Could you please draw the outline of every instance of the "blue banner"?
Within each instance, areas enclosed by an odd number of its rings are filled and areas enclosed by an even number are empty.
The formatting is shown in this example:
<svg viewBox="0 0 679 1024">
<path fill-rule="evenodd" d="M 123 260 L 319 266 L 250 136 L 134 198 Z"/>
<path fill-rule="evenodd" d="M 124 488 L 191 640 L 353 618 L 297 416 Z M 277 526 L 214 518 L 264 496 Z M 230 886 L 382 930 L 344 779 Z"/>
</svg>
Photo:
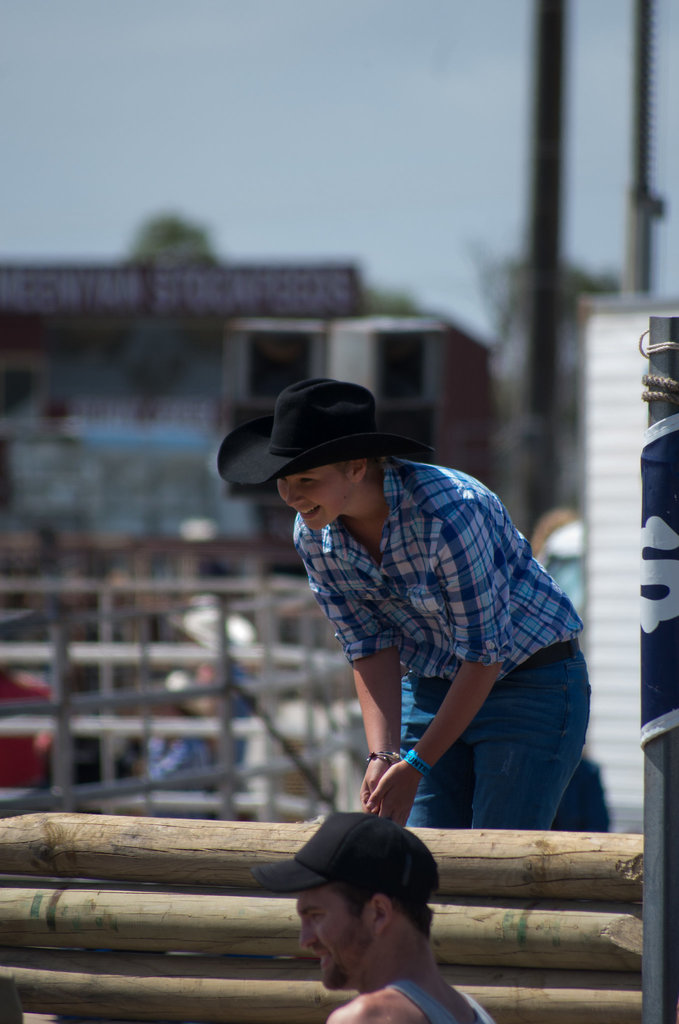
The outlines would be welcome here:
<svg viewBox="0 0 679 1024">
<path fill-rule="evenodd" d="M 641 628 L 641 740 L 643 745 L 650 739 L 679 725 L 679 414 L 662 419 L 647 430 L 641 458 L 642 494 Z"/>
</svg>

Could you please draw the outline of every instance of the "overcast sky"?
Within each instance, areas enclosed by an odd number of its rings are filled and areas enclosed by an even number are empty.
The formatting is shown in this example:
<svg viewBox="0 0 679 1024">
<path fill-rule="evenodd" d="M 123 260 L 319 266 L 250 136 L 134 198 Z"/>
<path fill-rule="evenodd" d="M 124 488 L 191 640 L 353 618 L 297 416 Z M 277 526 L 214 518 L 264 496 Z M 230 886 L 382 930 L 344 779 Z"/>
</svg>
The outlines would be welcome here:
<svg viewBox="0 0 679 1024">
<path fill-rule="evenodd" d="M 0 205 L 0 261 L 111 261 L 123 258 L 139 225 L 151 215 L 171 211 L 207 227 L 219 256 L 232 260 L 349 259 L 372 285 L 409 290 L 423 306 L 489 337 L 492 326 L 479 289 L 479 259 L 501 259 L 521 252 L 529 213 L 533 0 L 2 0 L 0 7 L 0 135 L 2 146 Z M 626 198 L 630 177 L 633 0 L 572 0 L 568 6 L 563 246 L 566 256 L 593 271 L 621 271 L 624 255 Z M 657 234 L 656 293 L 674 299 L 679 293 L 679 9 L 677 0 L 656 0 L 658 30 L 655 185 L 669 207 Z"/>
</svg>

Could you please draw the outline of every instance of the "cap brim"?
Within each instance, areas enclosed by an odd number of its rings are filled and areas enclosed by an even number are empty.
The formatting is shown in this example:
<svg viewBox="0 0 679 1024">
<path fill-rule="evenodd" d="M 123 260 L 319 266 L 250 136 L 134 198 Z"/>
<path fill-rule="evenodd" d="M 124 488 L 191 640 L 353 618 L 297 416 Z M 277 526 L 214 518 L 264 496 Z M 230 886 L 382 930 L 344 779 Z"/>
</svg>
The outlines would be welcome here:
<svg viewBox="0 0 679 1024">
<path fill-rule="evenodd" d="M 254 866 L 251 871 L 256 880 L 265 888 L 275 892 L 282 892 L 293 893 L 327 884 L 328 879 L 301 864 L 295 860 L 290 860 Z"/>
</svg>

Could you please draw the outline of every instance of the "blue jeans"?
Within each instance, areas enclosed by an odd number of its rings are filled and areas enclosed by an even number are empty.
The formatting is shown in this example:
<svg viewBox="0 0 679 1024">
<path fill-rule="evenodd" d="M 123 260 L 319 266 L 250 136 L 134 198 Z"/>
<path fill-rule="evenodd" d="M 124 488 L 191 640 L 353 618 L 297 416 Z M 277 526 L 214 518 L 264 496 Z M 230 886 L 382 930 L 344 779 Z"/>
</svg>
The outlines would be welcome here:
<svg viewBox="0 0 679 1024">
<path fill-rule="evenodd" d="M 574 656 L 545 667 L 514 671 L 507 677 L 496 682 L 484 704 L 466 730 L 419 783 L 416 799 L 407 824 L 412 827 L 549 830 L 563 793 L 581 758 L 589 716 L 590 689 L 586 664 L 581 652 Z M 450 683 L 446 679 L 417 677 L 409 673 L 402 679 L 402 746 L 404 754 L 415 745 L 438 710 Z"/>
</svg>

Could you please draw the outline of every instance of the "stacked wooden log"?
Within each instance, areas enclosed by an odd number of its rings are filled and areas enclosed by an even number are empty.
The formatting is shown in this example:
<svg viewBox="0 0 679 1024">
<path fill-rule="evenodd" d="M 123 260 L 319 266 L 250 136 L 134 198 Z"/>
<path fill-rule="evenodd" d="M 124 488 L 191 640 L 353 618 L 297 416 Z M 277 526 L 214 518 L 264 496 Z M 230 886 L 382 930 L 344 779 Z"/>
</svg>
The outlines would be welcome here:
<svg viewBox="0 0 679 1024">
<path fill-rule="evenodd" d="M 90 1020 L 225 1022 L 232 1024 L 317 1024 L 351 994 L 325 991 L 315 963 L 300 951 L 295 901 L 258 890 L 249 870 L 255 863 L 290 857 L 314 832 L 317 825 L 186 820 L 53 813 L 18 816 L 0 821 L 0 966 L 14 978 L 24 1010 L 77 1016 Z M 480 1001 L 501 1024 L 637 1024 L 641 1019 L 641 921 L 642 837 L 637 835 L 491 831 L 449 831 L 416 829 L 438 860 L 441 885 L 434 904 L 433 948 L 448 980 Z"/>
</svg>

